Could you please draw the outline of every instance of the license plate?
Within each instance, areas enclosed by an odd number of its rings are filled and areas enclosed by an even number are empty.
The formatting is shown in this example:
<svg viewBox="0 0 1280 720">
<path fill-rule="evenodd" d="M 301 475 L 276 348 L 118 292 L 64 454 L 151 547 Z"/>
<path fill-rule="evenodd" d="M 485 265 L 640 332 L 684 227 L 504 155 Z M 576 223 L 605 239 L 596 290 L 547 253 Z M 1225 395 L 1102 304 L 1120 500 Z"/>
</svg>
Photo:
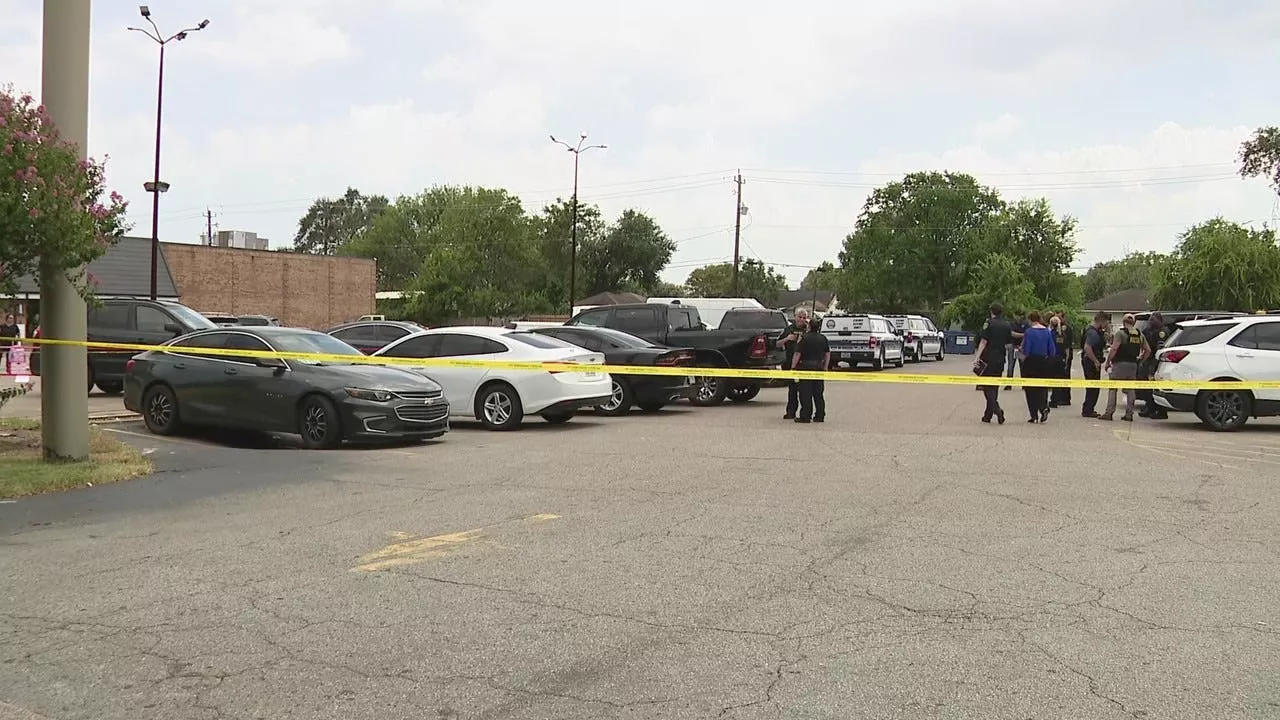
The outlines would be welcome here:
<svg viewBox="0 0 1280 720">
<path fill-rule="evenodd" d="M 601 377 L 601 373 L 594 371 L 587 371 L 583 373 L 585 379 L 593 380 Z"/>
</svg>

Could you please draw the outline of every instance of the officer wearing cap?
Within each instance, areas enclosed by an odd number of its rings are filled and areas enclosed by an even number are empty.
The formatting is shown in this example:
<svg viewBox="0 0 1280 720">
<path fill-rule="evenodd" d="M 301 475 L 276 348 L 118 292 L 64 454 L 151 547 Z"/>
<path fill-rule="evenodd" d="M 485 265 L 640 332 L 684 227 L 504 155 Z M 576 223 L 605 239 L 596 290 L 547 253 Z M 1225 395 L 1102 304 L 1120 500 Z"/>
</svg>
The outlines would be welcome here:
<svg viewBox="0 0 1280 720">
<path fill-rule="evenodd" d="M 1163 347 L 1168 337 L 1168 329 L 1164 323 L 1162 313 L 1155 312 L 1150 315 L 1146 328 L 1142 332 L 1150 351 L 1144 362 L 1140 365 L 1138 377 L 1142 380 L 1150 380 L 1154 375 L 1155 369 L 1158 362 L 1157 357 L 1159 352 Z M 1137 397 L 1144 401 L 1145 405 L 1139 415 L 1145 418 L 1156 419 L 1168 419 L 1168 414 L 1165 409 L 1156 404 L 1153 393 L 1150 389 L 1137 390 Z"/>
</svg>

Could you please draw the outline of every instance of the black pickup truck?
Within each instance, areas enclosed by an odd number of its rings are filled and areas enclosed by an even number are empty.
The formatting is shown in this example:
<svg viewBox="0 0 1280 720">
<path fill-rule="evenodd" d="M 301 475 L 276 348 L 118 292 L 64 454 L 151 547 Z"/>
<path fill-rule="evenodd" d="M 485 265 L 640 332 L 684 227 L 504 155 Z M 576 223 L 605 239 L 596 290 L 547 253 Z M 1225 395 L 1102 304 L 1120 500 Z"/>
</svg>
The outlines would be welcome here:
<svg viewBox="0 0 1280 720">
<path fill-rule="evenodd" d="M 568 321 L 567 325 L 611 328 L 639 337 L 660 346 L 687 348 L 695 350 L 697 366 L 751 369 L 768 369 L 780 366 L 784 356 L 770 330 L 707 330 L 696 308 L 680 304 L 636 303 L 593 308 L 580 313 Z M 746 402 L 756 397 L 764 381 L 705 377 L 700 379 L 699 391 L 689 399 L 695 405 L 706 406 L 719 404 L 727 398 L 734 402 Z"/>
</svg>

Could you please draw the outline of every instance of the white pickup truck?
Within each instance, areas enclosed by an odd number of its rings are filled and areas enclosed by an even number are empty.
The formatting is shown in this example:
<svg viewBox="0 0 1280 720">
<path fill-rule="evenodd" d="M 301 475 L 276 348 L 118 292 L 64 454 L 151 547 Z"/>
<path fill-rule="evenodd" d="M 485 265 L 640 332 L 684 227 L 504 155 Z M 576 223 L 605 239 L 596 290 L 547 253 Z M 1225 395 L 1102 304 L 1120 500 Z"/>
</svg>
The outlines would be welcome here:
<svg viewBox="0 0 1280 720">
<path fill-rule="evenodd" d="M 828 340 L 832 355 L 832 369 L 839 367 L 840 363 L 847 363 L 849 368 L 854 368 L 861 362 L 870 363 L 875 370 L 882 370 L 888 363 L 901 368 L 905 361 L 903 338 L 894 332 L 893 325 L 885 316 L 870 314 L 830 314 L 822 319 L 822 333 Z"/>
</svg>

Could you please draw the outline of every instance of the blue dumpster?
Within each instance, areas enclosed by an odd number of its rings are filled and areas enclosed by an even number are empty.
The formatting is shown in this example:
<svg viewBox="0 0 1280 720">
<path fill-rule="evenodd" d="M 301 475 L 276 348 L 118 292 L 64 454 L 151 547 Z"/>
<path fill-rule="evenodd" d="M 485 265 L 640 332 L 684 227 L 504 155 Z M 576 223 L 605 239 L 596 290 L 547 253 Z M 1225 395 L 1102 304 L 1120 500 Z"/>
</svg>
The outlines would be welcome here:
<svg viewBox="0 0 1280 720">
<path fill-rule="evenodd" d="M 969 355 L 974 353 L 976 349 L 976 336 L 974 333 L 958 330 L 949 330 L 945 332 L 945 338 L 946 354 L 952 354 Z"/>
</svg>

